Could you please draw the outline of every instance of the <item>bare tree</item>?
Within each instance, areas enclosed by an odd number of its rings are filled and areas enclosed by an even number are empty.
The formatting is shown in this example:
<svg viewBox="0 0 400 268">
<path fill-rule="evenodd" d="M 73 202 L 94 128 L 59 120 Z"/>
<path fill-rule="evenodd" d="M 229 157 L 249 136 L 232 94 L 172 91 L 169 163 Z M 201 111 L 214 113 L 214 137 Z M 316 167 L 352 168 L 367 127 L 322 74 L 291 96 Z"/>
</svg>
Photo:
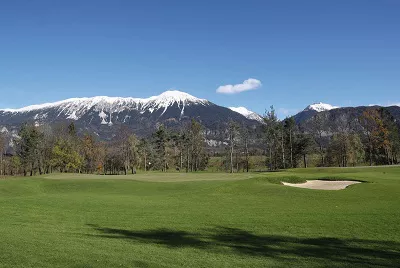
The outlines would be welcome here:
<svg viewBox="0 0 400 268">
<path fill-rule="evenodd" d="M 240 136 L 244 152 L 246 173 L 247 172 L 249 172 L 249 148 L 250 136 L 250 132 L 247 126 L 243 124 L 240 130 Z"/>
<path fill-rule="evenodd" d="M 313 135 L 314 140 L 318 146 L 318 151 L 320 155 L 321 159 L 321 165 L 325 167 L 325 153 L 324 138 L 324 134 L 326 131 L 326 126 L 324 118 L 323 119 L 323 114 L 319 113 L 312 118 L 312 120 L 311 131 Z"/>
<path fill-rule="evenodd" d="M 236 141 L 238 133 L 238 127 L 236 123 L 232 121 L 230 121 L 228 125 L 228 130 L 227 128 L 228 134 L 229 147 L 230 163 L 230 173 L 234 173 L 234 159 L 233 161 L 234 150 L 236 145 Z"/>
<path fill-rule="evenodd" d="M 5 172 L 4 171 L 4 156 L 6 148 L 6 138 L 4 134 L 0 132 L 0 176 L 3 176 Z"/>
</svg>

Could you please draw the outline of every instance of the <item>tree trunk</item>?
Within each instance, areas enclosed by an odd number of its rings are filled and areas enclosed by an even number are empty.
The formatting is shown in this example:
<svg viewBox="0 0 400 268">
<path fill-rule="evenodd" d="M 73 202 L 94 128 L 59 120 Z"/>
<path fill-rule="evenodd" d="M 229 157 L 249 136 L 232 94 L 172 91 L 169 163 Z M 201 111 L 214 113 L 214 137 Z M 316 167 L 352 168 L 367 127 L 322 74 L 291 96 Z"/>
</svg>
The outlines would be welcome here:
<svg viewBox="0 0 400 268">
<path fill-rule="evenodd" d="M 281 142 L 282 156 L 282 160 L 284 170 L 286 168 L 285 161 L 285 157 L 284 142 L 284 136 L 283 131 L 282 129 L 281 136 L 282 136 L 281 138 Z"/>
<path fill-rule="evenodd" d="M 181 149 L 180 152 L 180 170 L 179 170 L 181 173 L 183 166 L 183 154 Z"/>
<path fill-rule="evenodd" d="M 0 176 L 4 175 L 3 174 L 3 152 L 0 152 Z"/>
<path fill-rule="evenodd" d="M 307 157 L 305 153 L 303 156 L 304 166 L 304 168 L 307 168 Z"/>
<path fill-rule="evenodd" d="M 323 149 L 322 145 L 318 146 L 320 147 L 319 150 L 320 148 L 321 162 L 322 166 L 325 166 L 325 162 Z"/>
<path fill-rule="evenodd" d="M 271 172 L 272 168 L 272 150 L 270 146 L 269 151 L 269 169 Z"/>
<path fill-rule="evenodd" d="M 370 147 L 369 150 L 369 154 L 370 166 L 372 166 L 372 145 L 368 146 Z"/>
<path fill-rule="evenodd" d="M 147 169 L 147 160 L 146 153 L 144 153 L 144 170 L 146 173 Z"/>
<path fill-rule="evenodd" d="M 230 156 L 230 173 L 233 173 L 233 145 L 231 140 Z"/>
<path fill-rule="evenodd" d="M 290 138 L 289 136 L 290 142 L 290 154 L 291 168 L 293 168 L 293 150 L 292 135 L 292 131 L 289 132 Z"/>
<path fill-rule="evenodd" d="M 246 139 L 245 145 L 245 149 L 246 165 L 246 172 L 249 172 L 249 159 L 248 146 L 248 142 Z"/>
<path fill-rule="evenodd" d="M 238 153 L 236 152 L 235 156 L 236 154 L 236 172 L 239 172 L 239 164 L 238 157 Z"/>
<path fill-rule="evenodd" d="M 187 160 L 186 173 L 190 172 L 189 171 L 190 160 L 189 157 L 190 150 L 188 146 L 187 151 Z"/>
<path fill-rule="evenodd" d="M 321 162 L 322 166 L 326 166 L 325 165 L 324 150 L 322 144 L 322 132 L 319 132 L 319 143 L 321 158 Z"/>
</svg>

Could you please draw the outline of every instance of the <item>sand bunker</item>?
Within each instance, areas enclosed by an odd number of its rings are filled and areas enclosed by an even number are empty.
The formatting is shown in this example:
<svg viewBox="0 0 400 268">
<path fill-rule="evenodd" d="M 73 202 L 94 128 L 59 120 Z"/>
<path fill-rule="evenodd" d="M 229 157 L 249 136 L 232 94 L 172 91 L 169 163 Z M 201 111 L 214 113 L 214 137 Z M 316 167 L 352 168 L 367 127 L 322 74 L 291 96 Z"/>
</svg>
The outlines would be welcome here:
<svg viewBox="0 0 400 268">
<path fill-rule="evenodd" d="M 291 183 L 282 182 L 284 185 L 294 187 L 311 189 L 322 190 L 340 190 L 344 189 L 350 185 L 361 183 L 362 182 L 354 181 L 336 181 L 316 180 L 311 180 L 304 183 L 293 184 Z"/>
</svg>

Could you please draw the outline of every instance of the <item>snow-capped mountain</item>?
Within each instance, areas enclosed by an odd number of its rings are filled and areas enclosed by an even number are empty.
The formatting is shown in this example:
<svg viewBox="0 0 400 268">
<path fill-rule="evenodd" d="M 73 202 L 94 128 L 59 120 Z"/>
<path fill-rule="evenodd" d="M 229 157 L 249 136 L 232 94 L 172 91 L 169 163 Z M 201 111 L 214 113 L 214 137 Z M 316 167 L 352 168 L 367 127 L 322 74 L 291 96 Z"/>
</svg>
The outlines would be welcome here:
<svg viewBox="0 0 400 268">
<path fill-rule="evenodd" d="M 324 122 L 324 124 L 333 128 L 337 125 L 334 121 L 341 120 L 347 120 L 354 123 L 361 116 L 366 109 L 371 108 L 371 106 L 344 107 L 340 107 L 320 102 L 308 106 L 304 110 L 293 116 L 296 123 L 303 125 L 303 127 L 311 126 L 313 124 L 312 119 L 315 115 L 320 114 Z M 383 106 L 375 105 L 374 108 L 379 109 L 383 109 L 391 115 L 394 119 L 400 126 L 400 107 L 395 105 L 385 107 Z"/>
<path fill-rule="evenodd" d="M 0 109 L 0 129 L 4 128 L 10 131 L 17 128 L 25 122 L 31 122 L 37 125 L 62 123 L 70 121 L 74 121 L 79 131 L 96 133 L 102 138 L 109 139 L 117 134 L 120 126 L 125 125 L 139 135 L 146 135 L 150 133 L 161 123 L 169 127 L 176 127 L 194 118 L 204 125 L 208 133 L 219 135 L 229 120 L 244 122 L 249 125 L 258 125 L 257 119 L 250 117 L 246 117 L 225 107 L 219 106 L 207 100 L 198 98 L 184 92 L 171 90 L 158 95 L 147 98 L 134 98 L 110 97 L 74 98 L 56 102 L 29 106 L 17 109 Z"/>
<path fill-rule="evenodd" d="M 298 123 L 305 121 L 312 117 L 316 114 L 323 112 L 332 111 L 330 110 L 340 109 L 340 107 L 331 105 L 332 104 L 328 104 L 320 102 L 319 103 L 315 103 L 308 106 L 302 111 L 295 115 L 294 116 L 295 121 Z"/>
<path fill-rule="evenodd" d="M 244 107 L 227 107 L 233 111 L 237 112 L 237 113 L 241 114 L 247 118 L 252 120 L 256 120 L 260 122 L 264 121 L 263 120 L 262 117 L 258 114 L 252 111 L 251 111 Z"/>
<path fill-rule="evenodd" d="M 304 111 L 313 110 L 317 112 L 327 111 L 335 109 L 340 108 L 340 107 L 320 102 L 319 103 L 315 103 L 308 106 Z"/>
<path fill-rule="evenodd" d="M 125 110 L 136 110 L 142 113 L 148 111 L 152 113 L 156 110 L 163 109 L 162 115 L 167 109 L 175 104 L 177 104 L 181 111 L 181 115 L 183 115 L 185 107 L 191 105 L 208 105 L 211 103 L 206 100 L 197 98 L 189 94 L 174 90 L 172 91 L 166 91 L 158 96 L 154 96 L 147 98 L 133 98 L 111 97 L 101 96 L 89 98 L 73 98 L 57 102 L 29 106 L 18 109 L 6 109 L 0 110 L 0 112 L 16 114 L 21 113 L 38 112 L 36 119 L 45 117 L 45 114 L 39 114 L 43 111 L 50 109 L 57 109 L 59 112 L 58 116 L 63 115 L 68 119 L 78 120 L 90 110 L 93 109 L 99 113 L 99 117 L 104 120 L 108 116 L 104 113 L 118 113 Z"/>
</svg>

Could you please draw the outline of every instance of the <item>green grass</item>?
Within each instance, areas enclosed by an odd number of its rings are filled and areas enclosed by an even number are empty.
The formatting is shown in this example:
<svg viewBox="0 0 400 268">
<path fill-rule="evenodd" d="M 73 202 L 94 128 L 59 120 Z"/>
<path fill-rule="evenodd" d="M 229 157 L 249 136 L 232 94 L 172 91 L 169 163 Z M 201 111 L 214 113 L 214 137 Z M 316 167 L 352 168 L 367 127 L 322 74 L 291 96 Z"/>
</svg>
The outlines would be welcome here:
<svg viewBox="0 0 400 268">
<path fill-rule="evenodd" d="M 62 174 L 30 178 L 19 178 L 0 180 L 0 267 L 397 267 L 400 263 L 400 167 L 389 168 L 303 169 L 272 173 L 235 174 L 215 173 L 181 174 L 177 173 L 169 174 L 153 173 L 130 176 L 101 176 Z M 351 186 L 342 191 L 321 191 L 280 186 L 280 181 L 295 182 L 321 178 L 330 179 L 362 180 L 368 182 Z"/>
</svg>

